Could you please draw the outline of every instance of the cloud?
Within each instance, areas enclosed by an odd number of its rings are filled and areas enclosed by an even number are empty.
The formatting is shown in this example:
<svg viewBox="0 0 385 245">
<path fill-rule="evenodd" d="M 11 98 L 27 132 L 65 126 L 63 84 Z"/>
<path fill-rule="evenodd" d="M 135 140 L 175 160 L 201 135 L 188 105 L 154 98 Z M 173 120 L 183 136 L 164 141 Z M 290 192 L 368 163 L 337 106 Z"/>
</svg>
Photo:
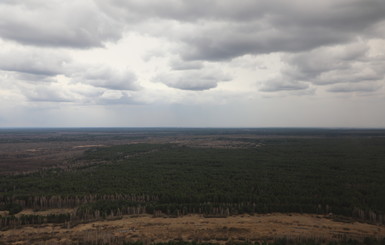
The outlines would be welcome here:
<svg viewBox="0 0 385 245">
<path fill-rule="evenodd" d="M 103 13 L 91 0 L 79 1 L 66 1 L 54 0 L 50 1 L 36 0 L 28 1 L 2 1 L 0 4 L 0 37 L 18 42 L 24 44 L 42 46 L 85 48 L 99 46 L 103 46 L 103 42 L 116 40 L 121 37 L 121 25 Z"/>
<path fill-rule="evenodd" d="M 84 105 L 107 105 L 140 103 L 135 96 L 131 94 L 127 91 L 113 90 L 94 86 L 83 83 L 74 83 L 70 81 L 55 81 L 54 83 L 46 84 L 33 84 L 20 81 L 16 81 L 19 94 L 23 95 L 29 102 L 49 102 L 58 103 L 69 102 Z"/>
<path fill-rule="evenodd" d="M 3 45 L 4 49 L 0 51 L 0 72 L 7 75 L 7 80 L 21 81 L 31 83 L 57 83 L 57 77 L 61 76 L 74 83 L 90 85 L 94 87 L 116 90 L 137 90 L 141 88 L 136 76 L 131 70 L 116 68 L 109 64 L 96 64 L 92 62 L 79 62 L 63 50 L 59 49 L 36 47 L 28 47 L 20 45 L 13 45 L 6 42 L 0 42 Z"/>
<path fill-rule="evenodd" d="M 135 74 L 128 70 L 123 70 L 115 69 L 105 66 L 91 66 L 83 69 L 81 67 L 75 68 L 79 70 L 75 74 L 71 74 L 73 81 L 77 83 L 82 83 L 91 85 L 95 87 L 99 87 L 114 90 L 136 90 L 141 89 L 137 81 Z"/>
<path fill-rule="evenodd" d="M 349 44 L 321 47 L 310 51 L 284 55 L 282 61 L 287 65 L 282 69 L 280 77 L 265 82 L 260 91 L 273 91 L 293 89 L 305 89 L 308 84 L 315 86 L 333 86 L 325 90 L 332 92 L 350 92 L 359 91 L 368 92 L 378 90 L 384 82 L 385 74 L 383 67 L 385 67 L 385 52 L 381 55 L 382 51 L 372 47 L 367 42 L 360 41 Z"/>
<path fill-rule="evenodd" d="M 375 83 L 359 83 L 353 84 L 349 83 L 333 85 L 333 86 L 327 89 L 328 92 L 342 93 L 361 92 L 374 92 L 379 90 L 383 87 L 383 83 L 379 83 L 377 82 Z"/>
<path fill-rule="evenodd" d="M 303 0 L 286 1 L 282 0 L 244 0 L 237 2 L 230 0 L 207 0 L 185 1 L 166 0 L 161 2 L 154 0 L 138 1 L 106 0 L 64 1 L 54 0 L 50 1 L 32 0 L 30 1 L 1 1 L 0 6 L 0 37 L 28 45 L 81 48 L 100 47 L 106 42 L 119 40 L 124 32 L 138 32 L 164 38 L 174 42 L 183 44 L 184 48 L 179 51 L 184 60 L 209 60 L 213 61 L 230 59 L 247 54 L 262 54 L 274 52 L 297 52 L 314 49 L 320 46 L 331 45 L 347 42 L 359 36 L 379 35 L 378 23 L 385 20 L 385 3 L 381 0 L 373 0 L 361 1 L 357 0 L 321 1 L 316 3 Z"/>
<path fill-rule="evenodd" d="M 277 78 L 263 82 L 260 91 L 265 92 L 290 91 L 303 90 L 304 90 L 309 88 L 309 84 L 303 82 L 290 80 L 280 77 L 282 78 Z"/>
<path fill-rule="evenodd" d="M 205 28 L 200 30 L 197 29 L 195 35 L 187 36 L 181 38 L 182 41 L 187 44 L 186 48 L 181 51 L 182 57 L 187 60 L 205 60 L 218 61 L 230 59 L 248 54 L 263 54 L 275 52 L 297 52 L 314 48 L 322 45 L 326 45 L 348 41 L 351 36 L 344 33 L 337 33 L 314 29 L 311 27 L 307 30 L 300 28 L 296 30 L 289 31 L 284 28 L 280 29 L 265 20 L 260 21 L 241 23 L 234 23 L 224 22 L 207 24 Z"/>
<path fill-rule="evenodd" d="M 137 79 L 134 73 L 126 69 L 118 69 L 112 68 L 107 65 L 103 65 L 83 64 L 77 63 L 72 59 L 62 53 L 62 52 L 43 49 L 27 49 L 23 48 L 19 49 L 12 48 L 5 52 L 0 52 L 2 59 L 0 59 L 0 69 L 8 74 L 8 79 L 33 83 L 57 83 L 56 76 L 63 76 L 77 83 L 81 83 L 91 85 L 95 87 L 117 90 L 136 90 L 140 89 Z M 42 98 L 47 98 L 44 94 L 46 91 L 39 87 L 34 93 L 27 97 L 37 100 L 37 95 L 42 95 Z M 62 101 L 60 99 L 56 101 Z"/>
<path fill-rule="evenodd" d="M 232 79 L 230 76 L 220 71 L 212 70 L 179 70 L 171 71 L 167 73 L 163 73 L 156 76 L 153 80 L 156 82 L 161 82 L 169 87 L 184 90 L 192 90 L 199 91 L 211 89 L 217 87 L 218 82 L 228 81 Z"/>
<path fill-rule="evenodd" d="M 29 101 L 42 102 L 71 102 L 75 99 L 73 94 L 69 93 L 67 90 L 63 89 L 60 85 L 56 84 L 49 84 L 51 85 L 46 86 L 48 85 L 42 86 L 43 85 L 34 86 L 30 87 L 32 86 L 25 87 L 21 89 L 22 93 Z"/>
<path fill-rule="evenodd" d="M 173 59 L 170 63 L 171 68 L 174 70 L 194 70 L 203 68 L 203 62 L 199 61 L 184 61 L 179 58 L 177 59 Z"/>
<path fill-rule="evenodd" d="M 101 8 L 111 15 L 113 14 L 120 18 L 125 18 L 129 20 L 148 17 L 163 19 L 173 19 L 186 22 L 192 22 L 203 19 L 246 21 L 258 19 L 262 16 L 266 15 L 279 16 L 289 15 L 293 17 L 293 21 L 305 18 L 320 19 L 325 19 L 325 22 L 333 22 L 351 15 L 352 19 L 359 18 L 363 21 L 367 19 L 381 18 L 381 8 L 384 4 L 379 0 L 372 0 L 363 2 L 358 0 L 353 1 L 349 0 L 338 0 L 340 1 L 327 0 L 315 3 L 311 3 L 305 0 L 294 0 L 289 2 L 282 0 L 262 0 L 258 1 L 250 0 L 243 0 L 239 2 L 235 2 L 231 0 L 207 0 L 185 1 L 165 0 L 161 2 L 155 0 L 137 1 L 128 1 L 120 0 L 108 1 L 99 0 L 95 1 L 101 6 Z M 321 12 L 329 12 L 326 19 Z M 210 4 L 210 8 L 206 7 Z"/>
<path fill-rule="evenodd" d="M 64 72 L 66 66 L 71 60 L 68 56 L 61 53 L 50 50 L 29 49 L 21 48 L 9 48 L 11 49 L 0 50 L 0 70 L 9 71 L 19 73 L 19 77 L 23 77 L 27 80 L 44 80 L 44 77 L 50 76 L 54 76 L 60 74 Z"/>
<path fill-rule="evenodd" d="M 385 75 L 383 68 L 385 65 L 385 57 L 372 57 L 370 53 L 371 51 L 367 43 L 361 42 L 360 42 L 342 46 L 322 47 L 306 53 L 296 54 L 289 55 L 286 61 L 290 66 L 288 75 L 294 78 L 311 82 L 317 85 L 323 85 L 341 83 L 351 83 L 377 81 L 383 80 Z"/>
<path fill-rule="evenodd" d="M 304 0 L 287 1 L 279 0 L 264 0 L 260 1 L 244 0 L 236 3 L 230 0 L 223 0 L 209 1 L 205 0 L 189 1 L 178 1 L 168 0 L 160 2 L 154 0 L 144 1 L 117 1 L 112 2 L 96 1 L 107 14 L 127 23 L 135 22 L 136 27 L 128 26 L 137 31 L 160 37 L 165 37 L 172 41 L 181 43 L 184 47 L 179 52 L 184 60 L 204 60 L 217 61 L 230 59 L 247 54 L 264 54 L 274 52 L 298 52 L 310 50 L 322 46 L 339 44 L 351 41 L 357 37 L 376 35 L 374 30 L 378 23 L 384 20 L 385 4 L 382 0 L 354 1 L 346 0 L 334 1 L 328 0 L 315 3 Z"/>
<path fill-rule="evenodd" d="M 233 125 L 270 126 L 259 122 L 264 116 L 273 118 L 265 121 L 273 124 L 277 118 L 285 118 L 301 105 L 304 117 L 310 113 L 322 115 L 316 110 L 325 110 L 325 119 L 347 112 L 341 102 L 353 111 L 362 103 L 371 116 L 381 116 L 381 107 L 384 103 L 385 63 L 385 0 L 327 0 L 319 1 L 297 0 L 197 0 L 193 1 L 181 0 L 84 0 L 80 1 L 4 0 L 0 4 L 0 102 L 3 112 L 13 114 L 13 108 L 19 107 L 24 114 L 20 116 L 26 123 L 19 125 L 27 125 L 33 113 L 28 111 L 29 107 L 40 108 L 67 108 L 67 114 L 56 113 L 58 125 L 66 118 L 79 118 L 80 125 L 99 124 L 89 118 L 86 112 L 90 109 L 99 120 L 116 112 L 118 125 L 133 125 L 122 121 L 120 117 L 125 109 L 128 123 L 140 115 L 149 115 L 161 106 L 168 109 L 178 104 L 181 111 L 195 118 L 205 126 L 205 121 L 198 118 L 209 118 L 200 112 L 202 108 L 212 108 L 214 115 L 220 104 L 223 111 L 223 117 L 214 117 L 220 125 L 232 125 L 225 123 L 231 113 L 240 117 L 234 117 Z M 327 116 L 332 105 L 342 105 L 332 116 Z M 370 125 L 384 125 L 383 117 L 378 117 L 376 123 L 370 124 L 371 118 L 366 119 Z M 321 126 L 316 118 L 303 119 L 312 125 Z M 316 98 L 310 102 L 318 105 L 318 109 L 309 105 L 309 97 Z M 178 120 L 178 111 L 169 121 Z M 185 105 L 193 105 L 197 108 L 193 110 Z M 43 121 L 47 117 L 35 116 Z M 154 116 L 153 125 L 159 123 Z M 299 126 L 307 126 L 299 120 Z M 129 104 L 145 106 L 125 106 Z M 140 118 L 135 125 L 142 123 Z"/>
<path fill-rule="evenodd" d="M 294 79 L 303 80 L 307 80 L 317 78 L 319 84 L 328 83 L 333 83 L 333 81 L 323 79 L 319 77 L 331 72 L 347 70 L 352 67 L 352 63 L 362 61 L 362 58 L 366 55 L 370 48 L 363 42 L 362 42 L 341 46 L 323 47 L 307 52 L 303 52 L 295 54 L 286 55 L 283 60 L 289 67 L 283 72 Z"/>
<path fill-rule="evenodd" d="M 52 0 L 54 1 L 33 0 L 29 1 L 3 1 L 0 5 L 0 37 L 29 45 L 82 48 L 102 46 L 105 42 L 119 40 L 125 32 L 137 32 L 167 39 L 173 42 L 182 44 L 183 48 L 178 51 L 184 60 L 207 60 L 214 61 L 231 59 L 247 54 L 264 54 L 274 52 L 297 52 L 309 50 L 322 46 L 346 43 L 359 36 L 380 35 L 378 24 L 385 20 L 385 3 L 381 0 L 368 0 L 364 2 L 357 0 L 321 1 L 316 3 L 303 0 L 286 1 L 282 0 L 244 0 L 237 2 L 230 0 L 207 0 L 185 1 L 166 0 L 161 2 L 154 0 L 139 1 L 105 0 L 66 1 Z"/>
<path fill-rule="evenodd" d="M 105 91 L 104 91 L 102 95 L 96 99 L 95 103 L 97 104 L 110 105 L 132 104 L 140 104 L 136 97 L 126 91 L 107 90 Z"/>
<path fill-rule="evenodd" d="M 264 0 L 260 1 L 248 0 L 243 0 L 240 2 L 235 2 L 231 0 L 207 0 L 185 1 L 165 0 L 161 2 L 155 0 L 135 1 L 113 0 L 115 1 L 95 0 L 99 6 L 107 15 L 112 16 L 118 20 L 136 24 L 150 20 L 154 20 L 158 22 L 164 20 L 172 20 L 178 22 L 197 22 L 203 20 L 222 20 L 241 21 L 254 20 L 260 18 L 266 11 L 270 12 L 272 8 L 279 8 L 285 5 L 285 1 L 272 1 Z M 269 2 L 275 2 L 273 4 Z"/>
</svg>

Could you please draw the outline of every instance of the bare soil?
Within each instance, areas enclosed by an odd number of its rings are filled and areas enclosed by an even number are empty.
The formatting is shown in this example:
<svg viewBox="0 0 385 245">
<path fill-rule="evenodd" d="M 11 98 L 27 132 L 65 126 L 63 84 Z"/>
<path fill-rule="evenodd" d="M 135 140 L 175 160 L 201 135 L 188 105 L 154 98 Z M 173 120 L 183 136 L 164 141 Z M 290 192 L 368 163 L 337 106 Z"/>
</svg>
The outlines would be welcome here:
<svg viewBox="0 0 385 245">
<path fill-rule="evenodd" d="M 8 244 L 43 244 L 43 240 L 47 244 L 69 244 L 79 241 L 87 241 L 91 242 L 102 241 L 106 242 L 121 241 L 127 241 L 164 242 L 176 240 L 210 242 L 222 244 L 231 241 L 236 241 L 240 242 L 251 241 L 273 240 L 278 238 L 305 239 L 309 238 L 324 241 L 340 240 L 349 238 L 359 240 L 368 237 L 380 239 L 385 238 L 385 226 L 379 225 L 355 222 L 348 222 L 334 219 L 330 216 L 302 214 L 287 214 L 273 213 L 275 214 L 231 216 L 226 218 L 208 218 L 198 215 L 193 215 L 171 218 L 160 217 L 156 218 L 149 215 L 137 216 L 125 216 L 117 220 L 106 220 L 81 224 L 71 228 L 60 225 L 28 226 L 4 231 L 0 231 L 0 240 Z"/>
</svg>

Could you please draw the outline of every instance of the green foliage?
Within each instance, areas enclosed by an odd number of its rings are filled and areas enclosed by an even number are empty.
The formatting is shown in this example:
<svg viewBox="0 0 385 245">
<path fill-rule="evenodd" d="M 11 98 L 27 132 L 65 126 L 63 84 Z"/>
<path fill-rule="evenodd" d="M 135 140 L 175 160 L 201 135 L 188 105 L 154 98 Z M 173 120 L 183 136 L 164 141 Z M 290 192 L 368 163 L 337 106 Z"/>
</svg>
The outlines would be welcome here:
<svg viewBox="0 0 385 245">
<path fill-rule="evenodd" d="M 139 144 L 116 146 L 91 150 L 82 157 L 82 161 L 104 160 L 105 164 L 93 165 L 72 171 L 47 171 L 27 175 L 9 176 L 0 179 L 0 202 L 6 203 L 13 199 L 21 200 L 33 196 L 59 196 L 116 195 L 123 194 L 137 196 L 148 196 L 152 198 L 134 201 L 141 203 L 150 214 L 159 211 L 166 214 L 185 213 L 194 213 L 226 214 L 280 212 L 333 213 L 348 216 L 355 215 L 360 218 L 376 221 L 385 214 L 385 138 L 356 137 L 294 138 L 273 139 L 265 138 L 258 140 L 253 139 L 258 146 L 253 148 L 235 149 L 192 148 L 166 144 L 157 145 L 147 144 Z M 93 212 L 98 209 L 103 216 L 118 210 L 136 205 L 123 198 L 121 202 L 117 199 L 93 202 L 79 207 L 80 212 L 87 210 Z"/>
<path fill-rule="evenodd" d="M 85 204 L 80 206 L 77 210 L 77 214 L 80 218 L 88 214 L 95 214 L 96 211 L 100 217 L 105 217 L 109 215 L 115 215 L 118 213 L 122 214 L 126 214 L 125 210 L 130 207 L 136 207 L 140 205 L 136 202 L 134 202 L 123 200 L 117 200 L 113 201 L 109 200 L 101 200 L 94 202 Z"/>
</svg>

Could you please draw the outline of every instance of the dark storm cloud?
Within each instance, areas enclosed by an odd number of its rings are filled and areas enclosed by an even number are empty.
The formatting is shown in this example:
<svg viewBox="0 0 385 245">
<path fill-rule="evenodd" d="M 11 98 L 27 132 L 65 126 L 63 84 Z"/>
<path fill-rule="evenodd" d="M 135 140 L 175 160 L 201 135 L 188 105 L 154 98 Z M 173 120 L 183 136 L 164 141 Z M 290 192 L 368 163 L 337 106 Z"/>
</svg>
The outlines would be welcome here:
<svg viewBox="0 0 385 245">
<path fill-rule="evenodd" d="M 195 35 L 182 39 L 192 47 L 183 52 L 183 56 L 187 59 L 199 59 L 218 60 L 229 59 L 238 56 L 252 53 L 257 54 L 275 52 L 297 52 L 309 50 L 322 46 L 348 42 L 358 36 L 365 36 L 372 26 L 379 21 L 385 19 L 385 1 L 365 1 L 365 3 L 359 2 L 352 2 L 348 4 L 330 4 L 317 9 L 318 5 L 301 7 L 298 6 L 279 9 L 274 9 L 255 21 L 240 22 L 229 22 L 225 21 L 211 26 L 209 24 Z"/>
<path fill-rule="evenodd" d="M 309 50 L 322 46 L 348 42 L 358 36 L 372 35 L 372 29 L 376 24 L 385 19 L 385 2 L 381 0 L 374 0 L 362 1 L 358 0 L 322 1 L 317 2 L 304 0 L 285 1 L 281 0 L 263 0 L 259 1 L 245 0 L 240 1 L 222 0 L 173 1 L 169 0 L 159 2 L 154 0 L 146 1 L 128 1 L 116 0 L 111 2 L 97 1 L 110 16 L 114 16 L 121 21 L 154 22 L 160 30 L 154 30 L 147 27 L 137 31 L 151 32 L 155 35 L 161 35 L 184 44 L 184 49 L 180 50 L 182 57 L 187 60 L 221 60 L 230 59 L 247 54 L 258 54 L 274 52 L 297 52 Z M 173 27 L 179 25 L 178 29 Z"/>
<path fill-rule="evenodd" d="M 315 85 L 328 85 L 339 84 L 326 89 L 331 92 L 343 92 L 362 91 L 364 92 L 373 91 L 382 87 L 378 84 L 384 84 L 385 72 L 383 68 L 385 65 L 385 57 L 379 56 L 371 57 L 369 46 L 365 43 L 361 42 L 357 42 L 342 46 L 340 45 L 315 49 L 309 52 L 304 52 L 286 55 L 283 60 L 287 65 L 282 71 L 280 81 L 291 81 L 290 84 L 309 83 Z M 272 83 L 266 86 L 275 88 L 278 82 L 267 82 L 266 84 Z"/>
<path fill-rule="evenodd" d="M 307 52 L 303 52 L 295 54 L 286 55 L 284 58 L 284 62 L 290 66 L 283 72 L 288 76 L 300 80 L 314 80 L 315 78 L 319 79 L 318 83 L 322 83 L 320 80 L 323 74 L 331 73 L 334 71 L 345 71 L 351 69 L 353 63 L 361 62 L 365 62 L 364 59 L 370 47 L 363 43 L 353 43 L 345 46 L 323 47 Z M 325 83 L 334 83 L 332 80 L 328 79 Z"/>
<path fill-rule="evenodd" d="M 172 71 L 168 73 L 161 74 L 154 78 L 154 82 L 160 82 L 170 87 L 179 89 L 184 90 L 192 90 L 199 91 L 211 89 L 217 87 L 218 82 L 228 81 L 232 79 L 227 75 L 222 72 L 213 70 L 214 71 L 196 70 L 186 70 L 184 71 Z"/>
<path fill-rule="evenodd" d="M 283 91 L 302 91 L 309 90 L 317 86 L 326 86 L 326 90 L 331 92 L 374 91 L 380 88 L 384 81 L 385 58 L 380 57 L 374 58 L 370 54 L 370 48 L 367 44 L 368 38 L 385 38 L 385 0 L 329 0 L 319 1 L 297 0 L 288 1 L 284 0 L 194 0 L 144 0 L 140 1 L 108 0 L 60 1 L 28 0 L 5 0 L 0 2 L 0 40 L 10 43 L 16 42 L 27 49 L 38 45 L 42 50 L 49 47 L 46 52 L 34 51 L 0 51 L 0 70 L 13 73 L 16 79 L 28 81 L 56 82 L 51 78 L 61 74 L 73 82 L 109 90 L 139 90 L 140 86 L 136 75 L 132 71 L 113 69 L 107 64 L 99 67 L 77 64 L 60 53 L 73 48 L 82 48 L 103 47 L 105 42 L 118 40 L 127 33 L 136 33 L 140 36 L 151 35 L 155 40 L 169 41 L 171 48 L 165 48 L 163 56 L 180 57 L 168 63 L 172 71 L 157 76 L 154 80 L 173 88 L 185 90 L 205 90 L 217 87 L 218 82 L 230 80 L 229 76 L 203 66 L 212 61 L 224 62 L 245 55 L 266 54 L 276 52 L 283 53 L 283 62 L 286 66 L 277 77 L 262 83 L 261 90 L 266 92 Z M 34 93 L 46 99 L 48 91 Z M 51 50 L 59 50 L 57 54 Z"/>
<path fill-rule="evenodd" d="M 176 20 L 184 22 L 195 22 L 202 19 L 211 20 L 223 20 L 247 22 L 251 20 L 259 20 L 265 17 L 269 18 L 278 24 L 288 25 L 286 21 L 290 18 L 290 23 L 334 25 L 339 27 L 354 26 L 356 20 L 364 25 L 367 22 L 383 18 L 381 10 L 385 7 L 382 0 L 370 0 L 366 1 L 356 0 L 326 0 L 318 2 L 310 2 L 306 0 L 294 0 L 290 1 L 280 0 L 243 0 L 239 1 L 227 0 L 198 0 L 194 1 L 182 0 L 177 1 L 173 0 L 166 0 L 162 1 L 152 0 L 135 1 L 115 0 L 110 1 L 100 0 L 96 0 L 97 4 L 107 13 L 118 18 L 129 20 L 133 20 L 149 18 L 168 19 Z"/>
<path fill-rule="evenodd" d="M 4 39 L 13 40 L 20 43 L 39 46 L 57 46 L 66 47 L 85 48 L 97 46 L 102 46 L 103 42 L 120 38 L 121 32 L 118 24 L 98 9 L 92 1 L 64 1 L 54 0 L 50 1 L 36 0 L 28 1 L 2 1 L 0 4 L 0 37 Z"/>
<path fill-rule="evenodd" d="M 156 1 L 158 0 L 136 1 L 113 0 L 113 1 L 96 0 L 102 9 L 111 15 L 128 20 L 135 20 L 145 18 L 173 19 L 180 21 L 195 21 L 198 19 L 230 19 L 249 19 L 261 14 L 270 4 L 266 1 L 257 1 L 245 0 L 236 2 L 227 0 L 202 0 L 190 1 L 184 0 L 178 1 L 172 0 Z"/>
<path fill-rule="evenodd" d="M 224 60 L 248 54 L 258 54 L 274 52 L 297 52 L 312 49 L 321 46 L 347 42 L 358 36 L 372 35 L 372 29 L 376 24 L 385 19 L 385 2 L 381 0 L 329 0 L 321 1 L 295 0 L 291 1 L 279 0 L 243 0 L 239 1 L 227 0 L 198 0 L 194 1 L 180 0 L 169 0 L 159 1 L 155 0 L 139 1 L 109 0 L 61 1 L 30 0 L 32 1 L 1 1 L 0 6 L 0 37 L 22 43 L 43 46 L 58 46 L 84 48 L 102 46 L 104 42 L 119 39 L 124 31 L 132 31 L 164 37 L 184 44 L 184 48 L 179 52 L 185 60 Z M 153 23 L 157 28 L 148 28 L 148 23 Z M 179 28 L 172 27 L 179 24 Z"/>
<path fill-rule="evenodd" d="M 198 34 L 181 38 L 190 47 L 181 51 L 183 58 L 187 60 L 206 60 L 217 61 L 229 59 L 248 54 L 262 54 L 274 52 L 298 52 L 311 49 L 320 46 L 344 42 L 348 40 L 352 37 L 351 33 L 347 33 L 333 32 L 329 30 L 321 30 L 311 27 L 307 29 L 301 28 L 295 30 L 289 31 L 285 28 L 281 29 L 277 29 L 268 22 L 266 27 L 258 27 L 257 22 L 253 23 L 228 23 L 224 22 L 207 28 L 196 33 Z"/>
</svg>

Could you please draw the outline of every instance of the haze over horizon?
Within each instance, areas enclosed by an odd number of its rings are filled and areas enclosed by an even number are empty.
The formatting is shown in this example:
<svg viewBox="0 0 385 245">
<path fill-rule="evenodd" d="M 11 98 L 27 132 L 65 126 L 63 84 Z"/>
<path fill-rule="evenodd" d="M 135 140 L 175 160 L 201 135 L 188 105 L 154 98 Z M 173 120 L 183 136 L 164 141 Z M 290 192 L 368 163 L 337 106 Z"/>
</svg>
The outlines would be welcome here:
<svg viewBox="0 0 385 245">
<path fill-rule="evenodd" d="M 308 127 L 385 128 L 385 4 L 384 0 L 329 0 L 314 2 L 303 0 L 242 0 L 238 1 L 228 0 L 166 0 L 162 1 L 148 0 L 83 0 L 77 1 L 5 0 L 0 3 L 0 127 Z"/>
</svg>

